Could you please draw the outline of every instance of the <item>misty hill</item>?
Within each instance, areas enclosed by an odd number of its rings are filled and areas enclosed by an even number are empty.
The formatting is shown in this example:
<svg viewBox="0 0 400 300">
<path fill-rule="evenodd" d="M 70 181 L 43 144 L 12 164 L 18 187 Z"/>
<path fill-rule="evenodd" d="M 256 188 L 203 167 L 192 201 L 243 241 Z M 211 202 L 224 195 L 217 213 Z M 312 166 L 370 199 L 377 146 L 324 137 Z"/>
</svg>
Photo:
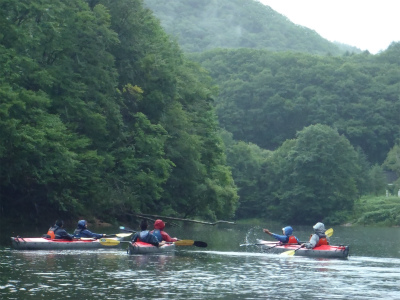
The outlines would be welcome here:
<svg viewBox="0 0 400 300">
<path fill-rule="evenodd" d="M 184 52 L 201 52 L 218 48 L 244 48 L 265 49 L 273 51 L 292 51 L 319 54 L 341 55 L 347 51 L 357 53 L 362 52 L 358 49 L 350 46 L 346 47 L 331 42 L 323 38 L 313 30 L 294 24 L 286 17 L 278 13 L 269 7 L 254 0 L 178 0 L 171 1 L 158 0 L 144 0 L 144 4 L 153 11 L 155 15 L 160 21 L 166 32 L 176 37 Z"/>
</svg>

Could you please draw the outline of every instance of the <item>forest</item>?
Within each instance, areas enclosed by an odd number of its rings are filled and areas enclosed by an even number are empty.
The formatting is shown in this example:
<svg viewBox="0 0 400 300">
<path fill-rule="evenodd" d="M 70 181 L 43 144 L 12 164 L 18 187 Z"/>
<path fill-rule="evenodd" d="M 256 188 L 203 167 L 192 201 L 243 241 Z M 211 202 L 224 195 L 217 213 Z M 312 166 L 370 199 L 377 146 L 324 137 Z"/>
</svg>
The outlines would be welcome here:
<svg viewBox="0 0 400 300">
<path fill-rule="evenodd" d="M 156 0 L 72 0 L 67 3 L 61 0 L 0 0 L 0 116 L 0 214 L 2 218 L 39 221 L 47 217 L 73 218 L 79 216 L 93 216 L 111 222 L 125 219 L 138 212 L 186 218 L 193 217 L 209 220 L 224 219 L 233 220 L 256 217 L 300 224 L 310 224 L 318 220 L 335 224 L 346 222 L 359 207 L 361 196 L 383 195 L 387 186 L 386 171 L 400 176 L 400 44 L 394 43 L 385 51 L 376 55 L 345 50 L 305 28 L 295 26 L 282 16 L 252 0 L 206 1 L 206 9 L 195 1 L 173 1 L 164 10 Z M 208 30 L 222 27 L 215 23 L 208 29 L 196 25 L 206 14 L 230 27 L 226 22 L 228 15 L 236 16 L 239 4 L 243 4 L 241 17 L 230 17 L 250 33 L 247 41 L 264 41 L 266 44 L 244 44 L 228 32 L 221 40 L 221 32 L 209 35 Z M 400 226 L 400 208 L 391 206 L 380 213 Z M 179 39 L 166 29 L 167 20 L 176 29 L 186 28 L 186 39 Z M 204 35 L 192 41 L 194 28 L 202 28 Z M 400 187 L 398 178 L 390 187 L 394 194 Z M 213 15 L 209 10 L 217 4 L 221 7 Z M 174 18 L 175 13 L 181 13 L 186 18 Z M 150 10 L 152 3 L 159 8 Z"/>
</svg>

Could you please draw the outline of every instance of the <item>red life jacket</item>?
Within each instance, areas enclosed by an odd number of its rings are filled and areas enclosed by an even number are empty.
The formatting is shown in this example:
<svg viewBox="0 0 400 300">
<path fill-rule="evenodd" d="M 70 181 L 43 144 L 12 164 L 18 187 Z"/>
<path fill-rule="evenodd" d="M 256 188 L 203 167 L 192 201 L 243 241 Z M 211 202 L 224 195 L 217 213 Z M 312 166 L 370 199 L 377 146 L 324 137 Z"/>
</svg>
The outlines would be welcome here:
<svg viewBox="0 0 400 300">
<path fill-rule="evenodd" d="M 322 237 L 320 237 L 318 242 L 315 247 L 323 245 L 329 245 L 329 243 L 326 237 L 320 238 Z M 312 236 L 313 235 L 310 235 L 310 241 Z"/>
<path fill-rule="evenodd" d="M 54 228 L 50 228 L 48 232 L 47 231 L 47 235 L 49 235 L 52 240 L 55 239 L 55 234 L 53 230 L 52 229 Z"/>
<path fill-rule="evenodd" d="M 298 242 L 295 236 L 291 235 L 293 236 L 289 236 L 289 238 L 288 243 L 293 244 L 298 244 Z"/>
<path fill-rule="evenodd" d="M 327 245 L 329 245 L 329 243 L 327 239 L 328 238 L 320 238 L 316 246 Z"/>
</svg>

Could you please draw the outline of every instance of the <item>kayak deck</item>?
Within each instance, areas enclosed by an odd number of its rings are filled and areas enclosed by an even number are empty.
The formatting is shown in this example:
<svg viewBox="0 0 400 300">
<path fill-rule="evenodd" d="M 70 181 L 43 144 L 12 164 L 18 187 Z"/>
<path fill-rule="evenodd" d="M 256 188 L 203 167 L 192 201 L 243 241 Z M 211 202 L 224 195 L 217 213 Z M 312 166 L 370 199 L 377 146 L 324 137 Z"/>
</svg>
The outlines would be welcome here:
<svg viewBox="0 0 400 300">
<path fill-rule="evenodd" d="M 344 259 L 348 258 L 349 252 L 349 246 L 339 245 L 340 246 L 328 245 L 323 245 L 316 247 L 312 249 L 302 248 L 299 249 L 299 245 L 295 244 L 284 244 L 274 243 L 276 244 L 268 243 L 261 245 L 262 251 L 268 253 L 283 253 L 287 251 L 296 250 L 294 254 L 296 256 L 300 256 L 320 258 L 339 258 Z"/>
<path fill-rule="evenodd" d="M 116 248 L 120 247 L 120 244 L 113 246 L 105 246 L 100 243 L 100 240 L 92 239 L 82 239 L 70 240 L 58 239 L 54 240 L 45 238 L 29 238 L 15 237 L 11 237 L 12 247 L 17 250 L 90 250 L 104 248 Z M 121 239 L 115 238 L 117 240 Z"/>
<path fill-rule="evenodd" d="M 129 243 L 129 248 L 128 246 L 127 253 L 130 254 L 142 254 L 157 253 L 161 253 L 174 251 L 176 247 L 174 243 L 166 244 L 160 247 L 155 246 L 144 242 L 132 242 L 134 243 Z"/>
</svg>

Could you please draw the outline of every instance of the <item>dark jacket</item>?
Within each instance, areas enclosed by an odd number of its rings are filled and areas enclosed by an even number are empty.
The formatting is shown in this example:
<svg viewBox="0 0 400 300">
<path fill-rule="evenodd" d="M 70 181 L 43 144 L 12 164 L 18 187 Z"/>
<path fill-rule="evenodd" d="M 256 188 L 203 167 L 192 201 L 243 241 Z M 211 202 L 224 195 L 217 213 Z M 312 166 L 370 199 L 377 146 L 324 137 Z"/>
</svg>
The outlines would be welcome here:
<svg viewBox="0 0 400 300">
<path fill-rule="evenodd" d="M 73 235 L 70 234 L 65 231 L 65 229 L 56 225 L 53 225 L 49 230 L 49 231 L 53 231 L 55 235 L 55 239 L 64 239 L 71 240 L 73 239 Z"/>
<path fill-rule="evenodd" d="M 159 246 L 159 242 L 156 236 L 152 234 L 147 230 L 136 233 L 135 233 L 135 234 L 132 238 L 132 242 L 135 242 L 139 240 L 139 241 L 151 244 L 158 247 Z"/>
<path fill-rule="evenodd" d="M 93 238 L 98 239 L 104 236 L 101 234 L 94 233 L 86 229 L 86 224 L 87 224 L 85 220 L 80 220 L 78 223 L 77 229 L 74 232 L 74 237 L 79 238 L 83 237 L 86 238 Z"/>
</svg>

